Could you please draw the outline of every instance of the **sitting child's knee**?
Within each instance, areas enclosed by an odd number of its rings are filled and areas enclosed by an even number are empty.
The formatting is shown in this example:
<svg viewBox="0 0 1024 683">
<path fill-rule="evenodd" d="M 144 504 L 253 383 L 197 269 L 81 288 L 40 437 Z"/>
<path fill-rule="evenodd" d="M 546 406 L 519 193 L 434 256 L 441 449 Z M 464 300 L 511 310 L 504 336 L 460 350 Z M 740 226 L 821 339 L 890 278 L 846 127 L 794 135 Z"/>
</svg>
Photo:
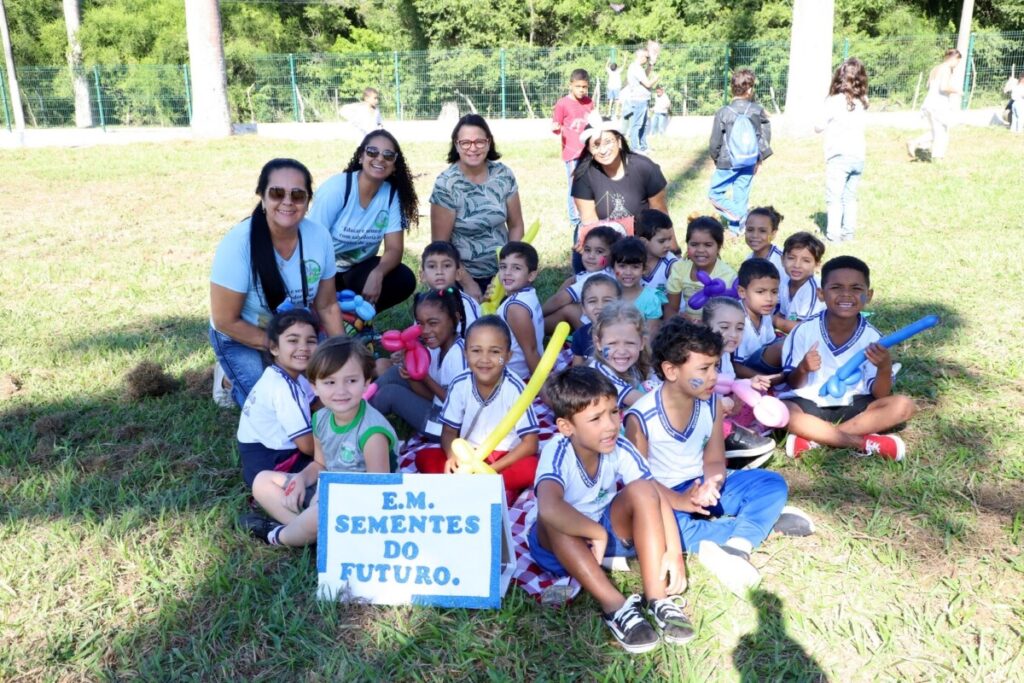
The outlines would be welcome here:
<svg viewBox="0 0 1024 683">
<path fill-rule="evenodd" d="M 625 486 L 623 492 L 635 498 L 644 498 L 654 500 L 659 499 L 659 495 L 658 490 L 653 480 L 645 479 L 638 479 Z"/>
</svg>

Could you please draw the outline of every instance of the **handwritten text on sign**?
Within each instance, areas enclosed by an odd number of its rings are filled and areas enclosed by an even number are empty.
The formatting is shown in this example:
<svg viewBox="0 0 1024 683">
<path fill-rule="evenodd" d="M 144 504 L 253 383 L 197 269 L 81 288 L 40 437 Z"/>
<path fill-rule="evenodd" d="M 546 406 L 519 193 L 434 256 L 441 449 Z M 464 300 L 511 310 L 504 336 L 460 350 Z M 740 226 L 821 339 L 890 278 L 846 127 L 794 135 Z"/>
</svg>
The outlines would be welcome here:
<svg viewBox="0 0 1024 683">
<path fill-rule="evenodd" d="M 326 473 L 320 479 L 320 530 L 318 545 L 319 594 L 325 598 L 357 598 L 385 604 L 411 603 L 473 607 L 498 607 L 507 581 L 502 581 L 502 545 L 505 529 L 500 476 L 364 475 Z"/>
</svg>

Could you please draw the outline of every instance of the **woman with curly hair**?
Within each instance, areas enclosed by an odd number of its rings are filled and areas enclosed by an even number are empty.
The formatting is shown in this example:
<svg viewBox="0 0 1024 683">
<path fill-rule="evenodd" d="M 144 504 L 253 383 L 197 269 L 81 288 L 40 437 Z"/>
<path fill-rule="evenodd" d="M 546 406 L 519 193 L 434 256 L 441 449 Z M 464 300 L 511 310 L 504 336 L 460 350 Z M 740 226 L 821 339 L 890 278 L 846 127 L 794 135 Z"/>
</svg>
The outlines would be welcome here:
<svg viewBox="0 0 1024 683">
<path fill-rule="evenodd" d="M 834 72 L 828 96 L 825 100 L 823 118 L 814 126 L 818 132 L 824 132 L 824 148 L 826 163 L 826 204 L 827 212 L 826 239 L 833 242 L 853 240 L 857 219 L 857 187 L 863 172 L 866 155 L 865 146 L 865 111 L 868 106 L 868 80 L 865 67 L 859 59 L 852 57 L 845 60 Z"/>
<path fill-rule="evenodd" d="M 368 134 L 358 146 L 344 171 L 330 178 L 320 187 L 308 217 L 326 227 L 332 235 L 337 269 L 336 286 L 338 292 L 349 288 L 376 305 L 378 312 L 392 307 L 406 300 L 415 291 L 416 279 L 411 269 L 402 264 L 404 245 L 404 229 L 418 222 L 418 201 L 410 171 L 397 140 L 386 130 L 376 130 Z M 384 246 L 382 255 L 377 256 L 382 241 Z"/>
</svg>

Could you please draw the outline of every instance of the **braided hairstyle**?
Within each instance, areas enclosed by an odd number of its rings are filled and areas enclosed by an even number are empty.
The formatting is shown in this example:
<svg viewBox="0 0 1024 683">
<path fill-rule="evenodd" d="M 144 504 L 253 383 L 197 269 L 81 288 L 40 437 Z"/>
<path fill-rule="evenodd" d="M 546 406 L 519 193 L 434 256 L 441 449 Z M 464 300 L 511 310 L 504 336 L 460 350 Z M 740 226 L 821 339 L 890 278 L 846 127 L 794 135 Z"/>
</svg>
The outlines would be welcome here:
<svg viewBox="0 0 1024 683">
<path fill-rule="evenodd" d="M 412 308 L 413 317 L 415 320 L 417 308 L 424 303 L 434 303 L 447 313 L 453 322 L 453 328 L 459 336 L 466 337 L 466 327 L 465 323 L 466 317 L 461 294 L 457 287 L 451 286 L 440 290 L 432 289 L 415 295 Z"/>
</svg>

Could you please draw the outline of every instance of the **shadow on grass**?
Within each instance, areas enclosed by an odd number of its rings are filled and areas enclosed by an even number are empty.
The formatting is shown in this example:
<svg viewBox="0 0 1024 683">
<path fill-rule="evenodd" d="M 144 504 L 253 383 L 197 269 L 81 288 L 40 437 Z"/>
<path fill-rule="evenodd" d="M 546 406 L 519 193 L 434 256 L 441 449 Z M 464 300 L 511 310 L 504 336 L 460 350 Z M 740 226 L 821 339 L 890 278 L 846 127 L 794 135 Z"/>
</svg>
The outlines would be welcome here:
<svg viewBox="0 0 1024 683">
<path fill-rule="evenodd" d="M 769 680 L 825 682 L 829 680 L 818 663 L 803 647 L 788 634 L 781 599 L 773 593 L 758 588 L 751 591 L 751 605 L 757 609 L 757 630 L 741 637 L 732 655 L 733 662 L 740 675 L 742 683 L 758 683 Z"/>
<path fill-rule="evenodd" d="M 106 352 L 127 352 L 146 349 L 158 344 L 170 345 L 174 348 L 208 346 L 207 336 L 208 318 L 194 316 L 144 317 L 140 316 L 120 326 L 68 340 L 61 346 L 64 351 L 74 353 L 82 353 L 91 351 Z"/>
</svg>

